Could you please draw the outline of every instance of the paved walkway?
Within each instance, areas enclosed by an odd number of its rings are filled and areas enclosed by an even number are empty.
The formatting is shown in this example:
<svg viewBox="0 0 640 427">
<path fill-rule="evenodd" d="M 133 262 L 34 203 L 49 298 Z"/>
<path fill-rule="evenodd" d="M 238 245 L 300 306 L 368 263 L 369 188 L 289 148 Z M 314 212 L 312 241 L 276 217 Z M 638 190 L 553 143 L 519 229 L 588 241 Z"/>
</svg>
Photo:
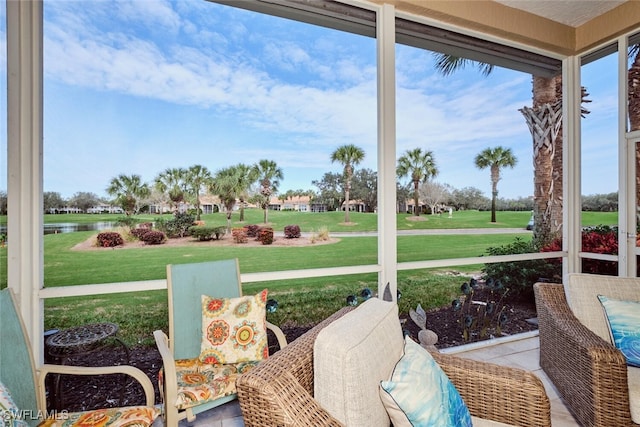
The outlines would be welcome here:
<svg viewBox="0 0 640 427">
<path fill-rule="evenodd" d="M 407 230 L 398 230 L 396 234 L 399 236 L 432 235 L 471 235 L 494 234 L 530 234 L 533 232 L 522 228 L 467 228 L 463 229 L 429 229 Z M 330 237 L 374 237 L 378 235 L 378 231 L 357 231 L 353 232 L 330 232 Z M 309 237 L 314 233 L 308 232 L 301 232 L 302 236 Z M 285 234 L 283 233 L 275 233 L 282 236 Z"/>
</svg>

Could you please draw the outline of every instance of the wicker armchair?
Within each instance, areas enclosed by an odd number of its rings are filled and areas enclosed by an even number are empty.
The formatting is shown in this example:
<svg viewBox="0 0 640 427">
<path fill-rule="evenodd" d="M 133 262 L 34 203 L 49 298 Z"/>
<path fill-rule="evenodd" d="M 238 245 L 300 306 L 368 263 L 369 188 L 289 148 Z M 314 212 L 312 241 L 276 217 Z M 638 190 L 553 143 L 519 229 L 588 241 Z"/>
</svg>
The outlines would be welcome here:
<svg viewBox="0 0 640 427">
<path fill-rule="evenodd" d="M 567 302 L 563 284 L 536 283 L 534 288 L 539 326 L 540 348 L 540 364 L 557 389 L 567 405 L 581 425 L 605 427 L 638 426 L 631 420 L 626 358 L 612 345 L 579 321 Z M 568 280 L 583 281 L 577 285 L 584 285 L 584 290 L 579 297 L 584 298 L 593 293 L 586 289 L 592 285 L 586 282 L 597 282 L 598 286 L 607 285 L 615 286 L 619 278 L 583 275 L 575 275 Z M 590 315 L 595 317 L 599 314 L 597 310 L 591 310 Z"/>
<path fill-rule="evenodd" d="M 274 426 L 303 427 L 343 426 L 341 422 L 336 419 L 314 399 L 314 365 L 313 354 L 314 342 L 320 330 L 352 309 L 348 307 L 337 312 L 256 367 L 241 376 L 237 382 L 238 396 L 246 427 Z M 536 376 L 526 371 L 468 360 L 435 352 L 432 354 L 460 392 L 472 415 L 485 419 L 498 421 L 510 425 L 539 427 L 550 426 L 550 404 L 543 385 Z"/>
</svg>

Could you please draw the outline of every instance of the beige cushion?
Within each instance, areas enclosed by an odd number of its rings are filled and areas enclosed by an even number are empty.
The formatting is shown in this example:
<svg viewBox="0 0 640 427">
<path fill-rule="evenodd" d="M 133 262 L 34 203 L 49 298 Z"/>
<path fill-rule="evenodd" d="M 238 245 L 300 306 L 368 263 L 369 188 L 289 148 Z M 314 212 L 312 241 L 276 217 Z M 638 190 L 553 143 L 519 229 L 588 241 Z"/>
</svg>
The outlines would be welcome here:
<svg viewBox="0 0 640 427">
<path fill-rule="evenodd" d="M 472 416 L 472 419 L 473 427 L 513 427 L 513 426 L 499 422 L 490 420 L 487 420 Z"/>
<path fill-rule="evenodd" d="M 640 279 L 586 274 L 570 274 L 568 282 L 565 288 L 568 303 L 572 311 L 581 323 L 606 341 L 612 343 L 608 325 L 603 309 L 596 295 L 602 295 L 614 299 L 632 301 L 640 301 Z"/>
<path fill-rule="evenodd" d="M 398 315 L 398 309 L 395 303 L 383 301 L 373 297 L 351 312 L 331 323 L 318 334 L 314 346 L 314 397 L 330 414 L 349 427 L 389 427 L 390 420 L 379 395 L 379 382 L 389 378 L 395 365 L 402 355 L 404 341 Z"/>
<path fill-rule="evenodd" d="M 636 424 L 640 424 L 640 368 L 634 367 L 627 367 L 628 375 L 628 383 L 630 403 L 630 410 L 632 419 Z"/>
</svg>

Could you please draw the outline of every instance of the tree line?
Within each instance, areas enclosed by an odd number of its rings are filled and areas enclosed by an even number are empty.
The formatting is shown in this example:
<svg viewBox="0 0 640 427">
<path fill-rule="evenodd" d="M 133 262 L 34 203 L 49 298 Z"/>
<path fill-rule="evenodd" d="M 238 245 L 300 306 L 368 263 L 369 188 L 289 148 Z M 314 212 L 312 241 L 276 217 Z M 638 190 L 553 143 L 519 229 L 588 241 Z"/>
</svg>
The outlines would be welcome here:
<svg viewBox="0 0 640 427">
<path fill-rule="evenodd" d="M 374 212 L 377 206 L 377 173 L 369 168 L 358 169 L 354 168 L 365 158 L 365 151 L 351 143 L 337 148 L 331 155 L 331 161 L 342 163 L 343 173 L 326 172 L 321 179 L 312 181 L 317 190 L 289 190 L 282 193 L 277 192 L 284 173 L 275 161 L 263 159 L 253 165 L 239 164 L 221 169 L 212 174 L 204 165 L 194 165 L 188 168 L 168 168 L 158 174 L 151 183 L 145 183 L 139 175 L 119 175 L 111 179 L 105 191 L 114 198 L 107 201 L 90 192 L 78 192 L 65 201 L 58 192 L 44 192 L 43 200 L 45 213 L 64 207 L 74 207 L 84 212 L 93 207 L 102 204 L 120 206 L 127 215 L 145 211 L 152 204 L 175 211 L 182 202 L 194 206 L 198 221 L 200 217 L 200 196 L 203 192 L 218 196 L 226 212 L 229 225 L 234 207 L 239 204 L 240 221 L 244 221 L 244 208 L 247 203 L 252 203 L 264 209 L 264 223 L 268 222 L 268 208 L 273 195 L 283 202 L 297 196 L 309 196 L 311 203 L 324 205 L 327 210 L 340 210 L 345 207 L 345 222 L 349 222 L 350 200 L 356 200 L 363 205 L 366 212 Z M 460 210 L 464 209 L 491 210 L 491 221 L 496 222 L 496 210 L 532 210 L 536 207 L 533 198 L 499 199 L 497 185 L 501 178 L 501 168 L 516 166 L 517 160 L 509 148 L 500 147 L 483 149 L 474 159 L 475 166 L 481 169 L 489 169 L 492 188 L 491 200 L 475 187 L 454 188 L 447 184 L 439 183 L 434 180 L 438 172 L 433 152 L 419 148 L 408 150 L 398 159 L 396 172 L 399 179 L 408 177 L 408 182 L 404 185 L 398 180 L 396 184 L 397 192 L 398 212 L 408 211 L 416 216 L 423 212 L 435 213 L 444 207 Z M 617 192 L 603 195 L 583 196 L 583 210 L 604 211 L 617 211 Z M 0 191 L 0 212 L 6 209 L 6 192 Z"/>
</svg>

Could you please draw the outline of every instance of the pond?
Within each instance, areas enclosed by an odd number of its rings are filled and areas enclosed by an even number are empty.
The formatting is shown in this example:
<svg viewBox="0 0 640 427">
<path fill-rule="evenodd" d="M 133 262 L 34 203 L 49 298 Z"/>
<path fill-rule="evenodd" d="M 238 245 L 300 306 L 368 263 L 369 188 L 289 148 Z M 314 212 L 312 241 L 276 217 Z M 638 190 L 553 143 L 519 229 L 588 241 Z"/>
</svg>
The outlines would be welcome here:
<svg viewBox="0 0 640 427">
<path fill-rule="evenodd" d="M 103 222 L 87 223 L 48 223 L 44 224 L 44 235 L 50 234 L 65 233 L 80 231 L 100 231 L 117 227 L 117 223 L 114 221 L 101 221 Z"/>
<path fill-rule="evenodd" d="M 65 233 L 80 231 L 99 231 L 116 228 L 118 226 L 116 221 L 101 221 L 103 222 L 87 223 L 48 223 L 44 224 L 44 235 L 50 234 Z M 2 224 L 0 226 L 0 235 L 6 233 L 7 229 L 6 225 Z"/>
<path fill-rule="evenodd" d="M 44 223 L 44 235 L 50 234 L 65 233 L 80 231 L 101 231 L 119 227 L 116 221 L 98 221 L 100 222 L 88 223 L 73 223 L 69 222 L 57 223 Z M 7 228 L 6 224 L 0 224 L 0 235 L 7 233 Z"/>
</svg>

